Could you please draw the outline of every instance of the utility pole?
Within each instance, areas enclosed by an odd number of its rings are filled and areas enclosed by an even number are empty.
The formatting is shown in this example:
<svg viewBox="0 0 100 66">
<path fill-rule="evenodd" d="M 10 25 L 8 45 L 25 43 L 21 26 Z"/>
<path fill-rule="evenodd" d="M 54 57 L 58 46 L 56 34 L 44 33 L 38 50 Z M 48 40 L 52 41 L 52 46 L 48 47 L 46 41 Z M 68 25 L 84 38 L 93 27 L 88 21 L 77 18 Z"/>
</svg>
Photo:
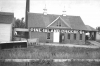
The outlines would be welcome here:
<svg viewBox="0 0 100 66">
<path fill-rule="evenodd" d="M 28 28 L 28 13 L 30 9 L 30 0 L 26 0 L 26 7 L 25 14 L 25 18 L 26 28 Z"/>
</svg>

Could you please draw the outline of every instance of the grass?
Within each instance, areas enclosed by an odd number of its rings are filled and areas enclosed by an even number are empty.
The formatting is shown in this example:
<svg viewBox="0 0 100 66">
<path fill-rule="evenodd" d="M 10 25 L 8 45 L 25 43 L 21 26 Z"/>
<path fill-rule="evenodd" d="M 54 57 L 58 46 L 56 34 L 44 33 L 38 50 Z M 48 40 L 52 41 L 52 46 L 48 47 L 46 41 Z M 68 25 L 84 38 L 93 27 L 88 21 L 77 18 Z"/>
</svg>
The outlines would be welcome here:
<svg viewBox="0 0 100 66">
<path fill-rule="evenodd" d="M 34 46 L 26 48 L 18 48 L 6 50 L 0 50 L 0 59 L 100 59 L 100 48 L 92 49 L 94 48 L 86 48 L 72 47 L 66 47 L 62 46 L 64 47 L 58 46 L 48 46 L 46 45 L 42 46 L 38 45 L 34 45 Z"/>
</svg>

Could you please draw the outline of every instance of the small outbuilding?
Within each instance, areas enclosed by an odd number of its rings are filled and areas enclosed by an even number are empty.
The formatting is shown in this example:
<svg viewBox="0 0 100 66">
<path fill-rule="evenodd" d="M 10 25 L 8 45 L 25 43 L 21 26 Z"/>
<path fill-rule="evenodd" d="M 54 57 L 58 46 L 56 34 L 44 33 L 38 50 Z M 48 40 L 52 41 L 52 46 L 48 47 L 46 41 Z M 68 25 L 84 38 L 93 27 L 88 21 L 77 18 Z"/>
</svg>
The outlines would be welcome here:
<svg viewBox="0 0 100 66">
<path fill-rule="evenodd" d="M 6 12 L 0 12 L 0 43 L 3 42 L 10 42 L 12 39 L 12 24 L 14 21 L 14 13 Z"/>
</svg>

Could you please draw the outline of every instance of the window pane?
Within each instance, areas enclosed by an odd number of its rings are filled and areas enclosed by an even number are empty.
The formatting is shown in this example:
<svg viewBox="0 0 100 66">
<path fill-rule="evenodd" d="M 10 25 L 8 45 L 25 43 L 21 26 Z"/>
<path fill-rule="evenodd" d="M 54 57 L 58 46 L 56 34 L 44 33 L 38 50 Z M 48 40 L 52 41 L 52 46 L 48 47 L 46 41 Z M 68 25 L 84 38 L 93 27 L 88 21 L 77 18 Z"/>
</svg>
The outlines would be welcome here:
<svg viewBox="0 0 100 66">
<path fill-rule="evenodd" d="M 57 24 L 58 27 L 61 27 L 61 22 L 58 21 Z"/>
<path fill-rule="evenodd" d="M 76 41 L 76 34 L 74 34 L 74 38 Z"/>
<path fill-rule="evenodd" d="M 61 22 L 59 22 L 59 28 L 61 26 Z"/>
<path fill-rule="evenodd" d="M 80 34 L 80 40 L 82 40 L 82 34 Z"/>
<path fill-rule="evenodd" d="M 70 34 L 68 34 L 68 39 L 70 39 Z"/>
<path fill-rule="evenodd" d="M 50 33 L 47 33 L 47 39 L 50 39 Z"/>
</svg>

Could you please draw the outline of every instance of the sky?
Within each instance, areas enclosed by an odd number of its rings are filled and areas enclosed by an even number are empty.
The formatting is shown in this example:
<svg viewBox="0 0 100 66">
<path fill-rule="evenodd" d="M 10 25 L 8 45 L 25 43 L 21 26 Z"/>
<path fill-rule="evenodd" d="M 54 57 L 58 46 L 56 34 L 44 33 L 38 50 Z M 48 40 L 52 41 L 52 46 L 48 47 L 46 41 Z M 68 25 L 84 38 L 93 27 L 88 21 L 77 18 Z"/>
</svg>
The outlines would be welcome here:
<svg viewBox="0 0 100 66">
<path fill-rule="evenodd" d="M 66 14 L 69 15 L 80 16 L 83 21 L 86 25 L 89 25 L 95 28 L 99 26 L 100 26 L 100 0 L 30 0 L 30 12 L 33 13 L 43 13 L 43 10 L 45 7 L 46 4 L 47 12 L 49 14 L 62 14 L 62 12 L 65 8 L 66 11 Z M 14 16 L 17 18 L 20 18 L 25 17 L 25 8 L 26 0 L 0 0 L 0 11 L 3 12 L 14 12 Z"/>
</svg>

